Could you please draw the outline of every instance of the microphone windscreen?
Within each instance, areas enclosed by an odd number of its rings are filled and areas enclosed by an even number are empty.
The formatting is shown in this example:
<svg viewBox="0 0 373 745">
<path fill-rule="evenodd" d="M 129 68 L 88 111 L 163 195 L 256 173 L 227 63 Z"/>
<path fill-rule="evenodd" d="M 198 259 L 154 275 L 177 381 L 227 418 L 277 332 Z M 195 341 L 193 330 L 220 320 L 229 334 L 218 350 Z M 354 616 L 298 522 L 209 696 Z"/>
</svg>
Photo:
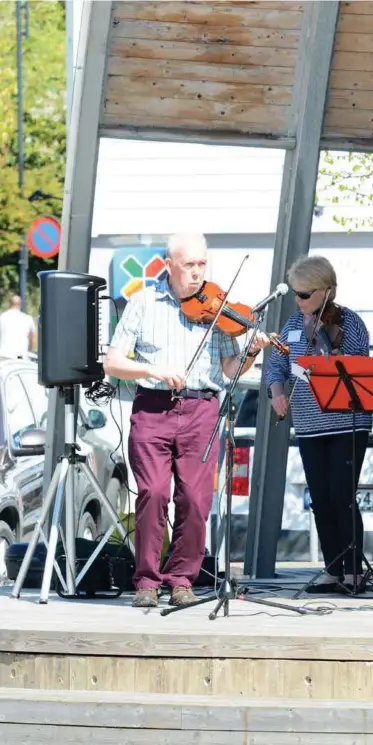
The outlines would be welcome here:
<svg viewBox="0 0 373 745">
<path fill-rule="evenodd" d="M 286 295 L 289 289 L 288 285 L 285 283 L 280 283 L 277 287 L 277 291 L 282 295 Z"/>
</svg>

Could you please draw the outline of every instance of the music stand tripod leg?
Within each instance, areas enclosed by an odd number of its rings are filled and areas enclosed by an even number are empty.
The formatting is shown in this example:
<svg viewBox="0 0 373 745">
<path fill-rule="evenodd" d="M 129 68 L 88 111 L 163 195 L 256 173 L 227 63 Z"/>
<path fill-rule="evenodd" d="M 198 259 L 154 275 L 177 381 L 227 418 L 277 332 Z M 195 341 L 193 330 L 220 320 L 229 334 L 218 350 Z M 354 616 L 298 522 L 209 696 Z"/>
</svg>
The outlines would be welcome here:
<svg viewBox="0 0 373 745">
<path fill-rule="evenodd" d="M 337 561 L 345 555 L 346 549 L 341 552 L 336 556 L 325 566 L 321 569 L 307 582 L 298 590 L 294 594 L 291 599 L 298 599 L 305 590 L 312 585 L 314 585 L 318 578 L 322 576 L 326 572 L 328 572 L 329 568 Z M 336 584 L 340 586 L 343 590 L 343 584 L 336 580 Z"/>
<path fill-rule="evenodd" d="M 351 505 L 352 513 L 352 532 L 353 536 L 352 540 L 353 562 L 353 589 L 350 593 L 345 589 L 348 594 L 357 595 L 361 586 L 364 588 L 369 578 L 373 573 L 373 569 L 371 565 L 362 550 L 361 553 L 361 561 L 365 563 L 366 567 L 366 571 L 363 573 L 361 581 L 357 584 L 357 547 L 356 543 L 357 527 L 356 523 L 358 506 L 357 503 L 356 493 L 357 489 L 356 482 L 356 414 L 357 408 L 353 399 L 352 402 L 352 414 L 353 418 L 352 441 L 352 501 Z"/>
<path fill-rule="evenodd" d="M 234 428 L 236 413 L 231 391 L 228 401 L 227 421 L 228 423 L 228 448 L 227 469 L 228 473 L 227 486 L 226 522 L 225 541 L 225 577 L 218 594 L 218 601 L 214 609 L 209 615 L 209 620 L 215 620 L 222 606 L 224 605 L 224 616 L 229 616 L 229 600 L 234 598 L 235 594 L 232 588 L 231 581 L 230 559 L 231 551 L 231 526 L 232 504 L 233 480 L 234 458 L 234 449 L 235 445 L 234 436 Z"/>
<path fill-rule="evenodd" d="M 362 550 L 360 553 L 361 560 L 367 566 L 358 585 L 357 580 L 357 547 L 356 543 L 357 529 L 356 521 L 357 517 L 357 508 L 358 510 L 356 495 L 356 436 L 356 413 L 357 409 L 353 399 L 351 400 L 352 409 L 352 416 L 353 420 L 352 435 L 352 499 L 351 503 L 352 517 L 352 544 L 345 552 L 351 548 L 352 552 L 353 566 L 353 585 L 351 591 L 346 588 L 343 590 L 349 595 L 356 596 L 362 586 L 364 588 L 369 578 L 373 574 L 373 569 Z"/>
<path fill-rule="evenodd" d="M 361 582 L 359 586 L 365 587 L 370 581 L 372 576 L 373 576 L 373 569 L 370 563 L 366 557 L 364 553 L 362 555 L 362 559 L 366 566 L 366 570 L 363 574 Z"/>
<path fill-rule="evenodd" d="M 36 524 L 33 533 L 13 587 L 13 589 L 10 597 L 15 598 L 19 598 L 29 567 L 39 539 L 42 532 L 42 528 L 48 514 L 54 498 L 59 480 L 61 468 L 61 463 L 58 462 L 54 471 L 51 482 L 47 490 L 39 519 Z"/>
</svg>

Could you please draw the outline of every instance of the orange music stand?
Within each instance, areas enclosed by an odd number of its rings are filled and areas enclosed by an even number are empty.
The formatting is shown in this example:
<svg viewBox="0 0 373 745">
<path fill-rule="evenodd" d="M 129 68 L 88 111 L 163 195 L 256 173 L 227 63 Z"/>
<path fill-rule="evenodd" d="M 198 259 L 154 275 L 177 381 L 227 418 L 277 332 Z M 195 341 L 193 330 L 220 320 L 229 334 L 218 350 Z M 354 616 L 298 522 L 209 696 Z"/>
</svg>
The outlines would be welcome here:
<svg viewBox="0 0 373 745">
<path fill-rule="evenodd" d="M 337 560 L 349 550 L 353 550 L 353 574 L 354 580 L 351 594 L 355 595 L 373 573 L 373 569 L 362 552 L 362 559 L 367 567 L 358 589 L 356 571 L 356 490 L 355 486 L 356 474 L 356 448 L 355 444 L 356 426 L 356 414 L 363 412 L 373 412 L 373 358 L 365 356 L 301 356 L 297 357 L 298 364 L 304 368 L 313 394 L 322 412 L 352 413 L 352 494 L 351 505 L 355 503 L 355 509 L 352 509 L 352 537 L 351 544 L 313 578 L 312 583 Z M 296 597 L 309 585 L 305 585 Z"/>
<path fill-rule="evenodd" d="M 305 369 L 313 393 L 322 411 L 329 412 L 353 413 L 362 412 L 373 412 L 373 358 L 362 356 L 303 356 L 297 357 L 298 364 Z"/>
</svg>

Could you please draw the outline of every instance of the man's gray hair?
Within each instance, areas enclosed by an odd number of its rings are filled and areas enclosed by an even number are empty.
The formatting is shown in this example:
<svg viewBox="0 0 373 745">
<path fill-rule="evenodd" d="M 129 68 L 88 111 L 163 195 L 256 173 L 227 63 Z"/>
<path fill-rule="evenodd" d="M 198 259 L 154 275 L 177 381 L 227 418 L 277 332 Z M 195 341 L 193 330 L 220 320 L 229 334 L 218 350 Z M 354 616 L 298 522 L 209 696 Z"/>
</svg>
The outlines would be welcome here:
<svg viewBox="0 0 373 745">
<path fill-rule="evenodd" d="M 181 249 L 187 246 L 195 246 L 202 247 L 207 251 L 207 244 L 205 236 L 201 233 L 194 234 L 192 233 L 177 233 L 179 234 L 174 234 L 169 237 L 166 253 L 167 258 L 171 258 L 174 253 Z"/>
</svg>

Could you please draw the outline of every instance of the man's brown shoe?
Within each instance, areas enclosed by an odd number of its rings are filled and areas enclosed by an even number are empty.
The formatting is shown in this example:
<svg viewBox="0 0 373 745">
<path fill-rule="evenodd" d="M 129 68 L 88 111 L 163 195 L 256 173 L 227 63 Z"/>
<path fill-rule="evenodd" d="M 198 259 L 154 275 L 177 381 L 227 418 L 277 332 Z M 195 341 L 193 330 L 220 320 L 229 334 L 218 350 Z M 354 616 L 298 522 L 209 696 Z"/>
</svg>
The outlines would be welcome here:
<svg viewBox="0 0 373 745">
<path fill-rule="evenodd" d="M 168 605 L 177 606 L 183 605 L 197 601 L 197 598 L 194 594 L 191 587 L 179 586 L 172 588 L 171 595 Z"/>
<path fill-rule="evenodd" d="M 154 588 L 140 588 L 136 593 L 132 603 L 132 607 L 139 607 L 144 608 L 157 607 L 158 601 L 157 590 Z"/>
</svg>

